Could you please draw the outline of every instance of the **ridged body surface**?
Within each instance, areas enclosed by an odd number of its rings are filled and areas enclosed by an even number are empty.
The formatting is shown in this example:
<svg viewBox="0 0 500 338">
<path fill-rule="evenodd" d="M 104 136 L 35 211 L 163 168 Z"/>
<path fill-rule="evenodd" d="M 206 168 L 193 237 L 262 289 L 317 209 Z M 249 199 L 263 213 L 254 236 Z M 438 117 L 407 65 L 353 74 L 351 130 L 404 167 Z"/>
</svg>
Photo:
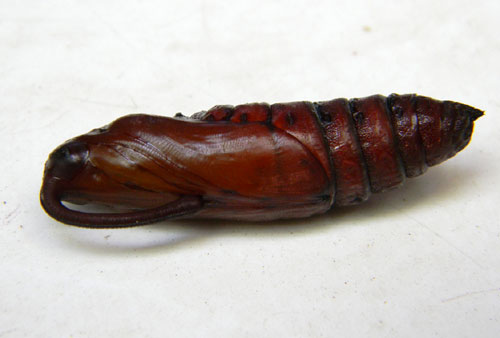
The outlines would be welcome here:
<svg viewBox="0 0 500 338">
<path fill-rule="evenodd" d="M 56 149 L 47 162 L 41 196 L 42 204 L 51 215 L 67 223 L 85 226 L 122 226 L 147 223 L 147 216 L 132 224 L 134 211 L 129 212 L 127 220 L 105 224 L 110 214 L 89 214 L 60 209 L 57 200 L 84 203 L 92 202 L 129 207 L 135 209 L 155 210 L 181 199 L 188 201 L 172 211 L 172 216 L 255 220 L 304 217 L 324 212 L 332 207 L 356 204 L 368 199 L 371 193 L 384 191 L 401 185 L 407 178 L 422 174 L 427 168 L 453 156 L 469 143 L 474 120 L 483 113 L 472 107 L 450 101 L 439 101 L 422 96 L 394 94 L 388 97 L 378 95 L 357 99 L 338 99 L 322 102 L 295 102 L 269 105 L 264 103 L 245 104 L 237 106 L 218 106 L 189 118 L 179 115 L 174 118 L 146 115 L 131 115 L 121 118 L 109 125 L 73 139 Z"/>
</svg>

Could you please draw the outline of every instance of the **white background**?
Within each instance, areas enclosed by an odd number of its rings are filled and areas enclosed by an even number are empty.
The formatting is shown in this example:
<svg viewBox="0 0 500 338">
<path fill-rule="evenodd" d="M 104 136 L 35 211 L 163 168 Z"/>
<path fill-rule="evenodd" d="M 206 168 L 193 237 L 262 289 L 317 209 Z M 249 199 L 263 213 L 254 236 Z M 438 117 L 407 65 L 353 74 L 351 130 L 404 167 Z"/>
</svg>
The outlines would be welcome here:
<svg viewBox="0 0 500 338">
<path fill-rule="evenodd" d="M 500 330 L 500 279 L 499 164 L 500 1 L 361 1 L 203 1 L 124 1 L 0 0 L 0 337 L 11 337 L 383 337 L 498 337 Z M 147 112 L 171 116 L 180 111 L 188 115 L 215 105 L 263 101 L 271 103 L 299 100 L 323 100 L 391 92 L 420 94 L 463 102 L 487 111 L 477 123 L 471 144 L 454 158 L 410 181 L 402 189 L 375 196 L 363 205 L 338 210 L 309 219 L 258 224 L 230 222 L 181 221 L 125 230 L 88 230 L 65 226 L 48 217 L 39 206 L 38 195 L 44 163 L 50 151 L 67 139 L 103 125 L 126 113 Z"/>
</svg>

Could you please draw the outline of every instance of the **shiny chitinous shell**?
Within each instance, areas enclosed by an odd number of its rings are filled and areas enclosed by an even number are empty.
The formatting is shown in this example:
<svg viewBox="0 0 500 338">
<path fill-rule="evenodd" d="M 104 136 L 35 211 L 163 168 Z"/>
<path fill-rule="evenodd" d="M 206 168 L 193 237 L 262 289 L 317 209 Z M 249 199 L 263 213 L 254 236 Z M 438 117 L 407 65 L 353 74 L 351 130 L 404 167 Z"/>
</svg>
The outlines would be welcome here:
<svg viewBox="0 0 500 338">
<path fill-rule="evenodd" d="M 468 144 L 473 130 L 473 121 L 483 114 L 480 110 L 453 101 L 438 101 L 424 96 L 392 94 L 388 97 L 378 95 L 356 99 L 338 99 L 322 102 L 298 102 L 274 104 L 257 103 L 234 106 L 217 106 L 188 118 L 179 114 L 172 118 L 149 115 L 127 115 L 104 127 L 67 141 L 53 152 L 46 163 L 40 202 L 49 215 L 64 223 L 88 227 L 116 227 L 146 224 L 170 218 L 214 218 L 257 221 L 304 217 L 325 212 L 332 207 L 356 204 L 368 199 L 371 193 L 384 191 L 401 185 L 406 178 L 420 175 L 430 166 L 435 165 L 453 156 Z M 124 212 L 95 213 L 78 211 L 64 205 L 61 201 L 79 204 L 95 203 L 129 208 Z"/>
</svg>

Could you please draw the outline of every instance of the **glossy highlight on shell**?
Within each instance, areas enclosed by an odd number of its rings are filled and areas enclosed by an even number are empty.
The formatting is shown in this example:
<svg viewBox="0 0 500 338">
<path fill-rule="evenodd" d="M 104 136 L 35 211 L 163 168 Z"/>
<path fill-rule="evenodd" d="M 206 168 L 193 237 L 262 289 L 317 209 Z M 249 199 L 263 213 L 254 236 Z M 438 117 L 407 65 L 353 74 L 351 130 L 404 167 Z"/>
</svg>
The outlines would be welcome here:
<svg viewBox="0 0 500 338">
<path fill-rule="evenodd" d="M 211 218 L 258 221 L 305 217 L 325 212 L 333 207 L 357 204 L 367 200 L 371 194 L 394 188 L 404 183 L 406 178 L 421 175 L 429 168 L 453 156 L 470 142 L 474 121 L 484 113 L 470 106 L 451 101 L 440 101 L 414 94 L 402 95 L 393 94 L 388 97 L 377 95 L 350 100 L 341 98 L 322 102 L 256 103 L 233 106 L 217 106 L 189 117 L 178 114 L 174 118 L 140 114 L 124 116 L 108 125 L 67 141 L 51 153 L 46 163 L 40 197 L 42 206 L 49 215 L 63 223 L 92 228 L 128 227 L 178 218 Z M 99 204 L 127 209 L 120 212 L 97 213 L 80 211 L 65 205 L 62 201 L 77 204 Z"/>
</svg>

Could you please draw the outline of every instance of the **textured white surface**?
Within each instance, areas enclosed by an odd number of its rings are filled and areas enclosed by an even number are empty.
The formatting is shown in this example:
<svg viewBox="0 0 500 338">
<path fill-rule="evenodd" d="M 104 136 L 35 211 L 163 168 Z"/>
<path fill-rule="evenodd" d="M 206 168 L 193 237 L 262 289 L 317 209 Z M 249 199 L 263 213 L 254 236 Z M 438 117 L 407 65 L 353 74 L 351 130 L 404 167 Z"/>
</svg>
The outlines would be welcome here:
<svg viewBox="0 0 500 338">
<path fill-rule="evenodd" d="M 448 337 L 497 337 L 500 330 L 500 229 L 497 186 L 500 181 L 499 128 L 500 43 L 498 21 L 499 1 L 303 1 L 104 1 L 0 1 L 0 171 L 0 337 L 347 337 L 351 336 Z M 487 115 L 479 120 L 471 144 L 459 155 L 398 190 L 373 197 L 366 205 L 334 211 L 311 219 L 260 224 L 185 221 L 133 229 L 96 231 L 67 227 L 49 218 L 39 206 L 38 195 L 44 161 L 51 150 L 64 140 L 110 122 L 124 113 L 147 112 L 171 115 L 179 111 L 189 114 L 220 104 L 236 104 L 255 101 L 280 102 L 357 96 L 415 92 L 433 97 L 461 101 L 485 110 Z"/>
</svg>

